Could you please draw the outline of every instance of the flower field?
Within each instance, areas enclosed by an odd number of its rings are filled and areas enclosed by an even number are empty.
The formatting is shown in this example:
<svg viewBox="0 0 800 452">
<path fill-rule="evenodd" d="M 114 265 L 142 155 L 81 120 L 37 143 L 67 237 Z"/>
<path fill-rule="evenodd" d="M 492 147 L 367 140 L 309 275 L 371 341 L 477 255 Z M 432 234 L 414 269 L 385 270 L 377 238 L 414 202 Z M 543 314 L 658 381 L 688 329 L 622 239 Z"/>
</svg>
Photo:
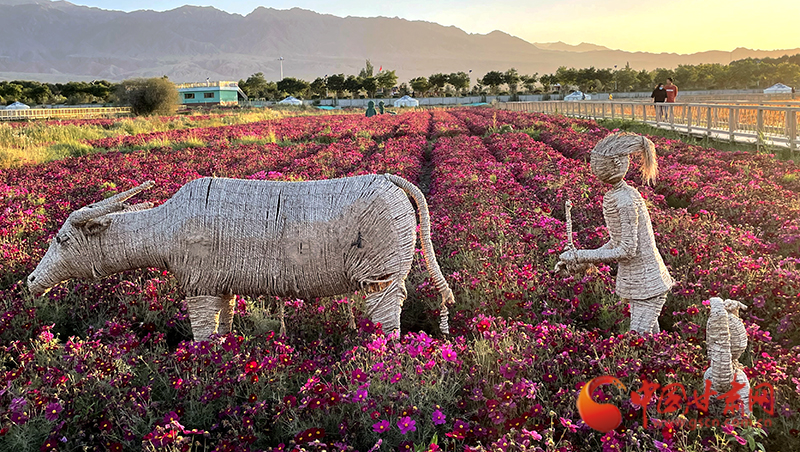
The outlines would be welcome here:
<svg viewBox="0 0 800 452">
<path fill-rule="evenodd" d="M 595 143 L 610 132 L 592 121 L 474 108 L 363 117 L 359 115 L 307 116 L 230 125 L 187 128 L 86 140 L 85 146 L 102 152 L 0 171 L 0 451 L 291 451 L 495 450 L 508 451 L 749 451 L 762 444 L 767 451 L 797 448 L 800 425 L 800 169 L 795 164 L 744 152 L 723 152 L 654 136 L 661 171 L 654 187 L 643 186 L 635 164 L 628 177 L 647 200 L 659 249 L 676 282 L 660 318 L 662 332 L 654 336 L 628 333 L 629 308 L 614 295 L 614 267 L 602 266 L 597 273 L 575 279 L 551 271 L 566 243 L 564 201 L 572 199 L 576 246 L 597 248 L 607 240 L 602 211 L 603 185 L 589 172 L 588 155 Z M 440 266 L 455 295 L 449 338 L 438 331 L 438 295 L 418 258 L 408 280 L 400 337 L 387 337 L 363 315 L 363 297 L 311 300 L 238 297 L 233 333 L 205 342 L 192 342 L 183 293 L 169 273 L 158 269 L 136 270 L 95 281 L 77 280 L 60 285 L 41 297 L 31 297 L 23 283 L 70 212 L 151 179 L 157 184 L 135 199 L 161 204 L 188 181 L 207 176 L 296 181 L 388 172 L 421 185 L 430 204 L 433 240 Z M 776 402 L 771 407 L 753 407 L 761 427 L 684 427 L 643 422 L 644 409 L 613 388 L 595 398 L 615 403 L 623 414 L 622 426 L 606 434 L 597 433 L 581 421 L 574 402 L 583 383 L 602 374 L 616 376 L 633 392 L 642 387 L 642 380 L 684 384 L 687 394 L 702 390 L 707 361 L 705 333 L 709 296 L 739 299 L 750 307 L 742 314 L 751 343 L 741 360 L 753 386 L 767 382 L 775 387 Z M 656 410 L 656 394 L 646 409 L 648 420 L 680 420 Z M 278 335 L 277 303 L 285 304 L 287 335 Z M 356 312 L 357 330 L 347 328 L 350 306 Z M 690 408 L 683 419 L 711 415 Z"/>
</svg>

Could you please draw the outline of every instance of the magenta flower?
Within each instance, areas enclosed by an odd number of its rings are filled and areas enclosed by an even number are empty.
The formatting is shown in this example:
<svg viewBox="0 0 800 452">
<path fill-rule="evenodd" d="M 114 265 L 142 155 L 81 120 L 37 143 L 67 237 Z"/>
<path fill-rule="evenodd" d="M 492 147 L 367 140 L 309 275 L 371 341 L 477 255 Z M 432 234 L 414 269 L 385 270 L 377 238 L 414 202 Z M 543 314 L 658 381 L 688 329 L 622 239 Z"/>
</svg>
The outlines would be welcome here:
<svg viewBox="0 0 800 452">
<path fill-rule="evenodd" d="M 446 416 L 438 409 L 436 409 L 432 414 L 432 422 L 436 425 L 440 425 L 445 423 L 446 421 Z"/>
<path fill-rule="evenodd" d="M 447 345 L 442 348 L 442 358 L 446 361 L 451 362 L 455 362 L 458 358 L 456 353 L 452 348 L 450 345 Z"/>
<path fill-rule="evenodd" d="M 352 371 L 351 375 L 354 380 L 358 382 L 362 382 L 362 383 L 367 381 L 368 376 L 363 370 L 359 369 L 354 369 L 356 370 Z"/>
<path fill-rule="evenodd" d="M 402 374 L 401 373 L 397 373 L 391 378 L 390 383 L 396 383 L 401 380 L 402 376 Z"/>
<path fill-rule="evenodd" d="M 383 433 L 389 430 L 390 428 L 390 422 L 387 420 L 382 420 L 372 425 L 374 431 L 378 433 Z"/>
<path fill-rule="evenodd" d="M 52 402 L 47 405 L 45 409 L 45 417 L 47 420 L 52 422 L 57 420 L 59 416 L 59 413 L 63 411 L 62 406 L 56 402 Z"/>
<path fill-rule="evenodd" d="M 368 397 L 368 393 L 366 388 L 360 388 L 356 390 L 356 392 L 352 397 L 352 401 L 355 402 L 362 402 L 366 401 Z"/>
<path fill-rule="evenodd" d="M 416 422 L 407 416 L 399 419 L 397 425 L 403 435 L 413 431 L 416 431 L 415 423 Z"/>
</svg>

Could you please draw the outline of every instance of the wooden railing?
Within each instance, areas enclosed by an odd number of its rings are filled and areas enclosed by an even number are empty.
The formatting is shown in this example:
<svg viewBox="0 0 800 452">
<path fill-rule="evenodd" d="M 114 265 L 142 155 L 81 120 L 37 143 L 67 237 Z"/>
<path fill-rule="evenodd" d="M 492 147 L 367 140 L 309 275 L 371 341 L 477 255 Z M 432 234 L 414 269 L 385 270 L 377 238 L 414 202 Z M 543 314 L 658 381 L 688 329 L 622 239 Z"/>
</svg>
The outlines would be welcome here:
<svg viewBox="0 0 800 452">
<path fill-rule="evenodd" d="M 38 119 L 52 119 L 85 118 L 109 117 L 125 115 L 129 115 L 131 111 L 130 107 L 85 107 L 81 108 L 38 108 L 14 110 L 0 110 L 0 121 L 9 120 Z"/>
<path fill-rule="evenodd" d="M 766 145 L 783 146 L 797 151 L 800 144 L 798 133 L 798 122 L 800 115 L 800 107 L 738 104 L 715 104 L 653 103 L 610 101 L 583 101 L 575 102 L 553 101 L 541 102 L 511 102 L 499 104 L 499 108 L 514 111 L 525 111 L 564 115 L 594 119 L 622 119 L 642 122 L 657 127 L 695 135 L 708 136 L 712 138 Z"/>
</svg>

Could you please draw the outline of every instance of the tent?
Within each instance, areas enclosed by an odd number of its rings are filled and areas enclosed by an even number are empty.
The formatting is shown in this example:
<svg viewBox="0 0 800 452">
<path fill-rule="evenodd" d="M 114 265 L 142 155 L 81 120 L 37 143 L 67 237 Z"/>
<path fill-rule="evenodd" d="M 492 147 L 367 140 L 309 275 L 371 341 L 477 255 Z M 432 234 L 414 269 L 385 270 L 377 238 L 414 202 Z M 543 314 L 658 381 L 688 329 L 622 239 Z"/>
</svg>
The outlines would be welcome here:
<svg viewBox="0 0 800 452">
<path fill-rule="evenodd" d="M 792 93 L 792 88 L 788 86 L 781 83 L 777 83 L 770 87 L 763 90 L 763 92 L 767 94 L 786 93 Z"/>
<path fill-rule="evenodd" d="M 407 95 L 405 95 L 393 102 L 394 107 L 414 107 L 419 106 L 419 101 Z"/>
<path fill-rule="evenodd" d="M 587 94 L 585 94 L 580 91 L 576 91 L 564 97 L 564 100 L 567 101 L 586 100 L 590 100 L 591 96 Z"/>
<path fill-rule="evenodd" d="M 301 105 L 302 101 L 292 96 L 288 96 L 288 97 L 278 102 L 278 104 L 287 105 Z"/>
<path fill-rule="evenodd" d="M 6 110 L 26 110 L 31 108 L 27 105 L 19 102 L 15 102 L 5 107 Z"/>
</svg>

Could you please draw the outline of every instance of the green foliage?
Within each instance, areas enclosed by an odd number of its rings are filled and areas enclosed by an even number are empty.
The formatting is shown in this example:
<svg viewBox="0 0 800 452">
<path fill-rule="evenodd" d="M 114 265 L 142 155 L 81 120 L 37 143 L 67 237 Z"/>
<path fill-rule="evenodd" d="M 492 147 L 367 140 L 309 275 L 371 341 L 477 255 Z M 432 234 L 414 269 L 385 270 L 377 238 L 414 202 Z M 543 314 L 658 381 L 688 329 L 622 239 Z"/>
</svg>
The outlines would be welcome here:
<svg viewBox="0 0 800 452">
<path fill-rule="evenodd" d="M 409 83 L 414 92 L 415 96 L 422 96 L 429 90 L 431 86 L 426 77 L 415 77 L 417 78 L 411 79 Z"/>
<path fill-rule="evenodd" d="M 440 92 L 448 82 L 448 75 L 442 73 L 432 74 L 432 75 L 428 77 L 428 82 L 430 83 L 430 87 L 436 91 L 438 95 Z"/>
<path fill-rule="evenodd" d="M 298 79 L 291 77 L 287 77 L 277 82 L 277 87 L 278 91 L 286 94 L 298 97 L 303 97 L 305 93 L 309 90 L 310 84 L 303 80 Z"/>
<path fill-rule="evenodd" d="M 361 79 L 361 87 L 367 92 L 369 97 L 374 97 L 375 92 L 377 89 L 377 81 L 375 77 L 366 77 Z"/>
<path fill-rule="evenodd" d="M 385 70 L 378 74 L 375 78 L 378 87 L 385 91 L 390 90 L 396 85 L 398 78 L 394 70 Z"/>
<path fill-rule="evenodd" d="M 350 74 L 344 82 L 344 89 L 350 93 L 352 98 L 356 98 L 362 88 L 362 83 L 360 79 Z"/>
<path fill-rule="evenodd" d="M 277 98 L 278 92 L 278 88 L 276 82 L 267 81 L 261 71 L 252 75 L 246 80 L 240 80 L 238 84 L 239 88 L 251 99 L 256 99 L 260 98 L 267 99 L 273 99 Z"/>
<path fill-rule="evenodd" d="M 311 94 L 320 97 L 327 97 L 327 84 L 326 80 L 321 77 L 317 77 L 313 82 L 311 82 L 309 87 Z"/>
<path fill-rule="evenodd" d="M 346 79 L 344 74 L 334 74 L 328 77 L 326 83 L 328 88 L 336 93 L 337 97 L 341 97 L 341 93 L 346 89 L 344 85 Z"/>
<path fill-rule="evenodd" d="M 509 68 L 503 75 L 503 80 L 508 86 L 512 96 L 516 95 L 518 83 L 522 80 L 518 72 L 515 68 Z"/>
<path fill-rule="evenodd" d="M 470 75 L 462 71 L 449 74 L 448 78 L 448 82 L 454 87 L 456 91 L 465 91 L 469 89 L 470 81 Z"/>
<path fill-rule="evenodd" d="M 488 85 L 491 89 L 492 93 L 497 93 L 499 86 L 505 83 L 505 78 L 503 73 L 498 71 L 490 71 L 484 75 L 484 77 L 480 80 L 483 85 Z"/>
<path fill-rule="evenodd" d="M 151 78 L 147 79 L 141 78 L 126 80 L 121 83 L 117 89 L 117 98 L 119 103 L 130 105 L 133 114 L 137 116 L 166 115 L 174 114 L 179 102 L 179 98 L 177 88 L 169 79 L 165 78 Z"/>
</svg>

